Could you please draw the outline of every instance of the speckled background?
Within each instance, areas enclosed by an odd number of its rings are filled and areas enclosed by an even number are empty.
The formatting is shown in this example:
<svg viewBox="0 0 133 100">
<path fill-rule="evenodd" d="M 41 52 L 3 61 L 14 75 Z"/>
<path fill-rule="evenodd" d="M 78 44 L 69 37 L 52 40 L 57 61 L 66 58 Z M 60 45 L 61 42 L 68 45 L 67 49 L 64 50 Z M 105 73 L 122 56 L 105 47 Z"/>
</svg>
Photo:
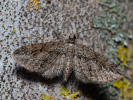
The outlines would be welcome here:
<svg viewBox="0 0 133 100">
<path fill-rule="evenodd" d="M 29 4 L 29 0 L 1 0 L 0 3 L 0 100 L 41 100 L 41 95 L 44 93 L 58 100 L 65 100 L 64 96 L 59 94 L 60 90 L 59 90 L 62 85 L 61 78 L 57 78 L 50 80 L 45 79 L 41 76 L 36 73 L 28 71 L 20 67 L 20 65 L 13 59 L 12 54 L 14 50 L 24 45 L 34 43 L 38 43 L 50 41 L 64 41 L 72 34 L 76 34 L 77 38 L 77 43 L 86 45 L 92 47 L 96 51 L 106 56 L 107 52 L 108 45 L 107 47 L 106 41 L 101 40 L 98 35 L 99 31 L 93 27 L 93 18 L 97 16 L 100 10 L 99 0 L 52 0 L 51 3 L 45 4 L 43 0 L 41 0 L 41 4 L 39 9 L 35 11 L 32 7 L 29 11 L 25 7 Z M 101 95 L 101 98 L 104 97 L 106 91 L 100 91 L 103 89 L 99 86 L 91 84 L 85 85 L 80 83 L 71 76 L 66 85 L 72 93 L 76 92 L 80 88 L 85 89 L 90 89 L 90 97 L 94 97 L 97 95 Z M 80 100 L 86 100 L 87 96 L 89 92 L 78 98 Z M 91 90 L 95 90 L 96 95 L 92 95 Z M 55 31 L 59 35 L 60 39 L 56 36 Z M 17 30 L 14 34 L 13 30 Z"/>
</svg>

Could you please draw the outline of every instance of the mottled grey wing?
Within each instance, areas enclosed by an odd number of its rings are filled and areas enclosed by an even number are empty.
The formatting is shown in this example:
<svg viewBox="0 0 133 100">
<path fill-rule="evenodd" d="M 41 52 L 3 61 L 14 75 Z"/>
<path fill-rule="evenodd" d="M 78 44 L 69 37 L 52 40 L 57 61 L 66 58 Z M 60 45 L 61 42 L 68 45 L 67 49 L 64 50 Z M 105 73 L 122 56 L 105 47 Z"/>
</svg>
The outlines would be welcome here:
<svg viewBox="0 0 133 100">
<path fill-rule="evenodd" d="M 39 73 L 48 78 L 52 78 L 56 76 L 58 76 L 62 74 L 64 61 L 64 57 L 62 56 L 63 54 L 64 43 L 62 42 L 46 42 L 48 43 L 43 43 L 33 44 L 25 46 L 23 46 L 18 49 L 14 51 L 13 55 L 14 57 L 22 66 L 31 71 L 34 71 Z"/>
<path fill-rule="evenodd" d="M 122 77 L 120 69 L 112 62 L 111 62 L 105 57 L 99 54 L 93 50 L 88 47 L 81 45 L 76 45 L 75 48 L 75 59 L 74 57 L 75 65 L 74 70 L 75 76 L 76 78 L 85 83 L 94 82 L 105 82 L 121 78 Z"/>
</svg>

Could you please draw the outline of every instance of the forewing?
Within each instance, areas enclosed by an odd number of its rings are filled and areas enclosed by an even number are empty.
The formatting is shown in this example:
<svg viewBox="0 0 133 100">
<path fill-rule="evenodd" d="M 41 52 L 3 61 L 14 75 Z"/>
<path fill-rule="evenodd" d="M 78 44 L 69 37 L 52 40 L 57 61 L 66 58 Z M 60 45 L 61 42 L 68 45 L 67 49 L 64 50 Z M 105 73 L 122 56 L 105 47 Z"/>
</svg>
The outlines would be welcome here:
<svg viewBox="0 0 133 100">
<path fill-rule="evenodd" d="M 22 66 L 31 71 L 39 72 L 40 73 L 44 76 L 49 77 L 47 78 L 52 78 L 56 76 L 58 76 L 62 73 L 63 67 L 62 60 L 63 60 L 62 56 L 64 51 L 63 49 L 64 47 L 64 43 L 62 42 L 50 42 L 46 43 L 41 43 L 29 45 L 20 47 L 20 48 L 14 51 L 13 55 L 14 57 Z"/>
<path fill-rule="evenodd" d="M 122 77 L 120 69 L 112 62 L 107 59 L 107 58 L 103 56 L 91 49 L 85 46 L 81 45 L 77 45 L 75 48 L 75 64 L 74 71 L 76 78 L 84 82 L 84 83 L 93 82 L 105 82 L 121 78 Z"/>
</svg>

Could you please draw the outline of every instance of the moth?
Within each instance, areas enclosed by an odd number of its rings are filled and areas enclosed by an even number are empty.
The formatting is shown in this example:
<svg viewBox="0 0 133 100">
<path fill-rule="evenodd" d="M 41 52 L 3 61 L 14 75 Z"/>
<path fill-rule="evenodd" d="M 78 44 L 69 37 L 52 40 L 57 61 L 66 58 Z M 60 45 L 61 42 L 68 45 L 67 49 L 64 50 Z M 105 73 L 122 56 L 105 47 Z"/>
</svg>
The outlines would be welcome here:
<svg viewBox="0 0 133 100">
<path fill-rule="evenodd" d="M 94 82 L 98 83 L 99 82 L 106 82 L 111 81 L 116 79 L 120 79 L 122 76 L 121 71 L 118 67 L 118 66 L 102 55 L 96 52 L 92 49 L 84 45 L 78 44 L 75 43 L 76 38 L 75 35 L 73 38 L 69 37 L 69 39 L 65 42 L 52 42 L 40 43 L 23 46 L 15 50 L 13 54 L 14 58 L 20 63 L 20 65 L 24 67 L 28 70 L 33 71 L 39 73 L 43 76 L 50 79 L 54 78 L 54 77 L 63 75 L 63 82 L 66 82 L 73 71 L 74 75 L 76 78 L 84 83 Z"/>
</svg>

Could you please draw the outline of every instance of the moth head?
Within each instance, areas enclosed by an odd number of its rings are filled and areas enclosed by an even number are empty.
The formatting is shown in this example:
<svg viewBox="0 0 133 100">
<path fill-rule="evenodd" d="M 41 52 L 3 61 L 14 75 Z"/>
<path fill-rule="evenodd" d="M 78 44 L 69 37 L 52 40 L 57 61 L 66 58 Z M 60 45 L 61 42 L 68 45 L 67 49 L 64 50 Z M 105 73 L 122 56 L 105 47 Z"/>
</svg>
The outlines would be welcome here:
<svg viewBox="0 0 133 100">
<path fill-rule="evenodd" d="M 73 36 L 69 36 L 68 41 L 67 39 L 67 43 L 70 43 L 75 44 L 76 37 L 75 34 Z"/>
</svg>

